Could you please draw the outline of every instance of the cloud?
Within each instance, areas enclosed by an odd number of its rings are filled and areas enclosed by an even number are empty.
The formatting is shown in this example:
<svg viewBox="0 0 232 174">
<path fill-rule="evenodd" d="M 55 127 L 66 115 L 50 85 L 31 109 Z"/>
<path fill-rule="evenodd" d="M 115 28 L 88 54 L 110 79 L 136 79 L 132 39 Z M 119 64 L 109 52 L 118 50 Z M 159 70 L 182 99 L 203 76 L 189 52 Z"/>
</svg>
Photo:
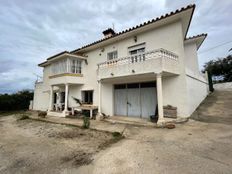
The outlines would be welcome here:
<svg viewBox="0 0 232 174">
<path fill-rule="evenodd" d="M 145 0 L 147 1 L 137 0 L 132 1 L 126 0 L 118 0 L 114 1 L 104 0 L 99 1 L 91 0 L 86 1 L 70 0 L 66 1 L 62 0 L 42 0 L 38 1 L 22 0 L 13 0 L 9 1 L 0 1 L 0 74 L 1 78 L 0 85 L 0 93 L 9 92 L 13 92 L 25 88 L 34 88 L 33 83 L 36 78 L 33 73 L 42 75 L 42 69 L 36 66 L 48 57 L 64 50 L 73 50 L 101 38 L 103 30 L 114 25 L 117 32 L 136 25 L 148 20 L 164 14 L 191 3 L 196 3 L 197 7 L 193 19 L 189 32 L 190 36 L 204 32 L 208 32 L 209 36 L 199 51 L 203 51 L 218 44 L 228 41 L 228 36 L 231 36 L 232 26 L 230 12 L 232 5 L 232 1 L 225 1 L 221 2 L 214 0 L 200 0 L 190 1 L 174 0 L 170 1 L 156 0 Z M 217 49 L 199 55 L 200 67 L 208 60 L 217 57 L 224 56 L 232 45 L 226 45 Z"/>
</svg>

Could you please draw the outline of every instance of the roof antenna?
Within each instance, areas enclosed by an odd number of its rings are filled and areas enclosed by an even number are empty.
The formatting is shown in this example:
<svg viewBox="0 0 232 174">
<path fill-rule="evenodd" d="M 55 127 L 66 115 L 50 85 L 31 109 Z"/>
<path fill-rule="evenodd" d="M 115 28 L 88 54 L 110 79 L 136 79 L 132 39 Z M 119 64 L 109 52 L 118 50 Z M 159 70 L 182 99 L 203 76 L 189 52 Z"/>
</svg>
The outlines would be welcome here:
<svg viewBox="0 0 232 174">
<path fill-rule="evenodd" d="M 112 29 L 115 31 L 114 23 L 112 23 Z"/>
</svg>

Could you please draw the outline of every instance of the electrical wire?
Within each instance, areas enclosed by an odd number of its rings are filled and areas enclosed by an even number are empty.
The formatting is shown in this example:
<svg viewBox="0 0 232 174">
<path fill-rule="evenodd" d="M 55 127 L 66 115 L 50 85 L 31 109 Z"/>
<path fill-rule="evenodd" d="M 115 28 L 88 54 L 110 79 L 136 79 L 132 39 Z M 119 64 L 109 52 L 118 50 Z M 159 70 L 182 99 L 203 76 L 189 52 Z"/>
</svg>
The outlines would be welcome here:
<svg viewBox="0 0 232 174">
<path fill-rule="evenodd" d="M 222 46 L 232 42 L 232 40 L 227 42 L 226 42 L 215 46 L 208 49 L 202 51 L 197 54 L 201 54 L 209 51 Z"/>
</svg>

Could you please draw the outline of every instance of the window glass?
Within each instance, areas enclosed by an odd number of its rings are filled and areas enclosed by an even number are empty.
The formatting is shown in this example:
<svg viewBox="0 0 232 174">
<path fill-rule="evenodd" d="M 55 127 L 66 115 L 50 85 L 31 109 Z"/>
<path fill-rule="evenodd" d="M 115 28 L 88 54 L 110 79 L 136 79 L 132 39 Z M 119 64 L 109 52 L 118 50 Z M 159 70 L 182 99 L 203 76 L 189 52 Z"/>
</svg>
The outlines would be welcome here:
<svg viewBox="0 0 232 174">
<path fill-rule="evenodd" d="M 82 99 L 83 103 L 88 104 L 92 104 L 93 102 L 93 90 L 90 90 L 86 91 L 82 91 Z"/>
<path fill-rule="evenodd" d="M 118 58 L 117 51 L 112 51 L 114 52 L 109 52 L 107 55 L 107 59 L 110 60 L 117 59 Z"/>
</svg>

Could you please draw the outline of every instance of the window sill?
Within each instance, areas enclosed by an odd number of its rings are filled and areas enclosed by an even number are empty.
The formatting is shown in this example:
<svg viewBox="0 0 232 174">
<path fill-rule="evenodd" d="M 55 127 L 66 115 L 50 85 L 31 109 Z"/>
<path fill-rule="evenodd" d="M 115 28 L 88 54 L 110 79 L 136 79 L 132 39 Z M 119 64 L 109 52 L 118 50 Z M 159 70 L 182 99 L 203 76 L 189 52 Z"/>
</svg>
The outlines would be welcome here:
<svg viewBox="0 0 232 174">
<path fill-rule="evenodd" d="M 83 74 L 69 73 L 61 73 L 63 74 L 58 74 L 49 76 L 50 79 L 58 77 L 68 76 L 79 77 L 83 77 Z"/>
</svg>

